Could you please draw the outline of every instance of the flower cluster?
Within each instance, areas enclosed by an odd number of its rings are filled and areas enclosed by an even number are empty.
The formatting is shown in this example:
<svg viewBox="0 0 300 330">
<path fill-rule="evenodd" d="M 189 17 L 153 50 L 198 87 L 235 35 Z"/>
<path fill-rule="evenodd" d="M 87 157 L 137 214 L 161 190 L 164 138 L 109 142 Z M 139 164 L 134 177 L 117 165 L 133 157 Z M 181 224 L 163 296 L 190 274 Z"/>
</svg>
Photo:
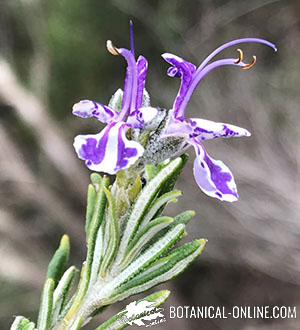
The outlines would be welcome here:
<svg viewBox="0 0 300 330">
<path fill-rule="evenodd" d="M 253 66 L 256 60 L 255 56 L 250 64 L 243 63 L 243 52 L 238 48 L 239 59 L 229 58 L 212 61 L 214 57 L 226 48 L 238 44 L 251 42 L 264 44 L 276 50 L 275 46 L 266 40 L 254 38 L 247 38 L 234 40 L 221 46 L 214 51 L 197 67 L 191 63 L 175 55 L 167 53 L 161 55 L 171 66 L 166 73 L 171 77 L 178 77 L 182 80 L 179 90 L 171 109 L 167 111 L 151 106 L 145 88 L 145 83 L 148 64 L 146 59 L 142 56 L 135 58 L 133 43 L 132 25 L 130 27 L 131 49 L 116 48 L 111 41 L 107 41 L 107 47 L 110 53 L 123 56 L 127 63 L 124 91 L 119 89 L 108 106 L 89 100 L 83 100 L 73 106 L 73 114 L 85 118 L 94 117 L 107 125 L 100 133 L 92 135 L 80 135 L 75 137 L 74 146 L 79 158 L 83 159 L 87 167 L 94 171 L 115 174 L 118 170 L 127 169 L 139 161 L 145 164 L 156 163 L 184 152 L 188 147 L 193 146 L 196 156 L 194 163 L 194 174 L 196 182 L 203 192 L 212 197 L 231 202 L 237 200 L 238 196 L 235 182 L 232 173 L 222 161 L 214 159 L 208 155 L 202 143 L 203 141 L 219 137 L 226 138 L 232 137 L 251 136 L 247 130 L 233 125 L 195 118 L 186 118 L 185 109 L 193 91 L 206 74 L 217 67 L 229 65 L 247 69 Z M 143 141 L 141 137 L 147 131 L 147 142 Z"/>
</svg>

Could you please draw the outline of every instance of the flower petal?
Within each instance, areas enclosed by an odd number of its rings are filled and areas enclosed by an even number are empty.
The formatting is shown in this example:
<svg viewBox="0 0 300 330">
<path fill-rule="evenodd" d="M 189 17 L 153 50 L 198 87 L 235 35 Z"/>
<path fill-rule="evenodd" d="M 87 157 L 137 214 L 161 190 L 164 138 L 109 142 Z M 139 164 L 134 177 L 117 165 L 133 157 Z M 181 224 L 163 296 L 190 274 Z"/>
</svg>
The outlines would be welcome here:
<svg viewBox="0 0 300 330">
<path fill-rule="evenodd" d="M 214 158 L 209 157 L 201 143 L 194 139 L 192 143 L 196 152 L 196 158 L 194 162 L 194 176 L 197 183 L 201 190 L 206 194 L 211 197 L 217 198 L 222 201 L 226 201 L 231 202 L 236 201 L 238 198 L 237 190 L 232 173 L 229 169 L 222 161 L 213 159 Z"/>
<path fill-rule="evenodd" d="M 172 65 L 173 66 L 168 69 L 167 73 L 170 77 L 174 77 L 174 76 L 186 79 L 187 78 L 191 76 L 196 70 L 196 66 L 180 57 L 176 55 L 169 53 L 165 53 L 161 55 L 168 63 Z"/>
<path fill-rule="evenodd" d="M 149 129 L 148 124 L 155 119 L 158 115 L 160 111 L 158 108 L 150 107 L 143 107 L 138 110 L 137 110 L 130 114 L 127 120 L 127 122 L 131 127 L 136 128 L 145 129 Z"/>
<path fill-rule="evenodd" d="M 143 100 L 143 96 L 145 85 L 148 63 L 145 57 L 141 56 L 139 56 L 137 60 L 138 79 L 137 88 L 137 94 L 136 107 L 138 110 L 141 106 L 142 107 Z"/>
<path fill-rule="evenodd" d="M 195 72 L 196 68 L 193 64 L 175 55 L 168 53 L 166 53 L 161 56 L 169 63 L 172 64 L 172 67 L 168 69 L 167 74 L 172 77 L 176 76 L 181 78 L 181 85 L 173 105 L 174 115 L 176 119 L 179 115 L 178 112 L 185 95 L 189 88 L 190 84 L 192 80 L 193 74 Z"/>
<path fill-rule="evenodd" d="M 118 170 L 125 169 L 129 167 L 136 162 L 138 158 L 142 156 L 144 149 L 138 142 L 132 141 L 127 139 L 126 134 L 128 127 L 128 125 L 122 122 L 117 123 L 112 123 L 106 126 L 100 133 L 93 135 L 79 135 L 75 137 L 73 145 L 79 158 L 85 160 L 86 166 L 93 171 L 104 172 L 111 174 L 115 174 Z"/>
<path fill-rule="evenodd" d="M 77 116 L 84 118 L 89 118 L 94 117 L 100 121 L 104 123 L 108 123 L 110 122 L 118 116 L 118 112 L 113 109 L 109 107 L 93 101 L 87 100 L 82 100 L 74 105 L 73 108 L 72 113 Z"/>
<path fill-rule="evenodd" d="M 163 132 L 163 137 L 173 136 L 182 137 L 188 139 L 191 133 L 193 132 L 189 124 L 185 121 L 183 121 L 179 120 L 174 117 L 174 110 L 170 110 L 168 114 L 168 118 Z"/>
<path fill-rule="evenodd" d="M 252 134 L 245 129 L 237 126 L 225 123 L 221 123 L 197 118 L 191 118 L 189 121 L 189 125 L 191 129 L 190 138 L 198 137 L 198 139 L 202 140 L 207 140 L 216 138 L 220 137 L 225 138 L 236 137 L 249 136 Z"/>
<path fill-rule="evenodd" d="M 117 52 L 124 57 L 127 63 L 126 75 L 125 80 L 123 96 L 122 105 L 122 110 L 120 116 L 121 121 L 128 113 L 128 111 L 136 108 L 137 91 L 138 85 L 138 73 L 137 64 L 133 54 L 130 50 L 123 48 L 116 48 Z"/>
</svg>

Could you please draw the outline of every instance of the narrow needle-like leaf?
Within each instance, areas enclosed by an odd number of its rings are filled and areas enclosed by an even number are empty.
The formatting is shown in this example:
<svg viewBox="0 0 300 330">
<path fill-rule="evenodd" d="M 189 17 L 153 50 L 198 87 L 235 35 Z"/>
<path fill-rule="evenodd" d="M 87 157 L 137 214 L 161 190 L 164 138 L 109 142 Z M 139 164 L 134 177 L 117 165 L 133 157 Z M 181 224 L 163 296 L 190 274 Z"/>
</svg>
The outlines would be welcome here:
<svg viewBox="0 0 300 330">
<path fill-rule="evenodd" d="M 40 310 L 39 311 L 38 321 L 37 328 L 40 330 L 46 330 L 50 329 L 52 321 L 52 309 L 53 301 L 54 283 L 53 279 L 49 278 L 45 282 L 41 298 Z"/>
</svg>

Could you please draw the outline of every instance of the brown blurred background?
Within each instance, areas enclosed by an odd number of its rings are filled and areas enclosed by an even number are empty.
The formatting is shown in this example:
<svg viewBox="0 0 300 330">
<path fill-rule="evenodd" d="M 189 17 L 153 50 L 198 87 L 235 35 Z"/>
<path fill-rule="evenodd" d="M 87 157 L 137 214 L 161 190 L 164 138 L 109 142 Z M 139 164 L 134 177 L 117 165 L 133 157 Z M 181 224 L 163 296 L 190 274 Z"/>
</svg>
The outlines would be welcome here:
<svg viewBox="0 0 300 330">
<path fill-rule="evenodd" d="M 198 237 L 206 237 L 209 241 L 204 252 L 197 262 L 175 280 L 159 286 L 172 290 L 172 295 L 164 307 L 181 305 L 216 306 L 297 306 L 300 314 L 300 171 L 300 111 L 300 2 L 296 0 L 201 0 L 195 1 L 173 0 L 138 1 L 60 0 L 0 0 L 0 280 L 0 329 L 7 329 L 13 320 L 13 315 L 25 315 L 35 320 L 40 292 L 48 262 L 63 233 L 69 233 L 71 240 L 71 261 L 79 267 L 85 253 L 84 234 L 85 195 L 90 173 L 76 157 L 71 142 L 76 134 L 98 132 L 101 128 L 95 120 L 82 120 L 71 115 L 72 104 L 81 99 L 93 99 L 105 104 L 113 92 L 123 85 L 125 64 L 120 58 L 111 56 L 105 49 L 105 39 L 111 39 L 119 46 L 129 46 L 127 30 L 129 19 L 134 19 L 136 53 L 144 55 L 149 61 L 147 88 L 150 93 L 153 106 L 170 108 L 178 89 L 179 81 L 166 76 L 167 65 L 159 55 L 167 51 L 181 56 L 197 65 L 216 47 L 232 39 L 242 37 L 261 37 L 274 42 L 278 48 L 277 54 L 261 44 L 242 45 L 246 61 L 255 54 L 258 60 L 253 69 L 245 71 L 234 68 L 220 68 L 210 73 L 201 83 L 194 94 L 187 110 L 188 116 L 232 123 L 246 128 L 252 132 L 252 138 L 208 141 L 205 145 L 210 156 L 225 162 L 234 173 L 241 197 L 238 202 L 230 204 L 206 197 L 198 188 L 192 176 L 193 154 L 177 185 L 185 194 L 178 203 L 165 211 L 173 215 L 188 208 L 198 213 L 189 225 L 189 240 Z M 168 321 L 155 329 L 252 330 L 295 330 L 300 328 L 300 321 L 284 319 L 272 320 L 194 320 L 176 319 Z M 125 303 L 120 303 L 86 328 L 92 329 L 111 314 L 120 310 Z M 224 52 L 223 56 L 237 56 L 235 47 Z"/>
</svg>

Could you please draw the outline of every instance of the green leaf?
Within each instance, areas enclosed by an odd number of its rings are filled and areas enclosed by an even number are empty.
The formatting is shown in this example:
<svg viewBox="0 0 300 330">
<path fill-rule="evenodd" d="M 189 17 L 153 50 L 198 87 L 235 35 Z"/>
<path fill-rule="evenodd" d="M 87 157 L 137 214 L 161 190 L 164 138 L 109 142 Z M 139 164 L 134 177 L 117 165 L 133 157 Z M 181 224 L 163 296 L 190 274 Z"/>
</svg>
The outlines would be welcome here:
<svg viewBox="0 0 300 330">
<path fill-rule="evenodd" d="M 93 258 L 93 262 L 92 262 L 90 279 L 89 283 L 89 287 L 91 286 L 97 281 L 100 268 L 103 259 L 104 249 L 104 233 L 103 228 L 105 225 L 105 219 L 104 219 L 98 231 L 95 246 Z"/>
<path fill-rule="evenodd" d="M 95 261 L 94 258 L 95 248 L 98 236 L 102 232 L 101 225 L 105 220 L 105 210 L 107 199 L 105 191 L 109 185 L 109 178 L 104 177 L 102 181 L 101 185 L 97 194 L 97 198 L 95 210 L 91 224 L 87 241 L 88 247 L 86 266 L 86 272 L 85 276 L 89 281 L 92 268 L 93 262 L 99 262 L 99 260 Z"/>
<path fill-rule="evenodd" d="M 145 291 L 152 287 L 175 277 L 179 274 L 192 262 L 200 255 L 204 248 L 206 241 L 205 239 L 199 239 L 179 247 L 174 250 L 168 255 L 158 260 L 147 269 L 139 274 L 130 281 L 126 282 L 116 289 L 111 299 L 111 303 L 117 301 L 123 300 L 129 296 Z"/>
<path fill-rule="evenodd" d="M 114 292 L 118 291 L 118 287 L 129 281 L 136 276 L 141 272 L 147 268 L 150 264 L 154 262 L 161 256 L 165 253 L 183 236 L 184 232 L 184 225 L 180 224 L 174 228 L 170 230 L 159 240 L 145 251 L 118 275 L 110 281 L 108 291 L 111 290 L 111 296 L 106 298 L 102 298 L 102 304 L 110 304 L 116 301 L 110 297 L 114 297 Z"/>
<path fill-rule="evenodd" d="M 181 224 L 186 225 L 189 221 L 195 214 L 195 212 L 190 210 L 188 211 L 183 212 L 175 217 L 173 222 L 172 222 L 168 228 L 163 229 L 155 235 L 149 243 L 145 245 L 145 248 L 147 248 L 152 245 L 159 239 L 166 234 L 167 231 L 176 226 L 179 224 Z"/>
<path fill-rule="evenodd" d="M 139 175 L 138 174 L 133 184 L 128 189 L 128 196 L 131 203 L 133 203 L 140 192 L 142 187 L 142 183 Z"/>
<path fill-rule="evenodd" d="M 153 200 L 156 196 L 158 192 L 161 188 L 174 174 L 182 165 L 182 159 L 179 157 L 171 162 L 164 168 L 143 188 L 138 197 L 135 203 L 132 208 L 131 212 L 127 221 L 125 229 L 121 240 L 118 258 L 122 259 L 123 255 L 126 250 L 129 243 L 132 239 L 134 235 L 137 231 L 141 222 Z"/>
<path fill-rule="evenodd" d="M 116 215 L 119 220 L 123 215 L 125 215 L 130 207 L 130 202 L 127 194 L 124 187 L 118 187 L 117 190 L 116 197 L 115 195 L 116 211 Z"/>
<path fill-rule="evenodd" d="M 109 183 L 109 179 L 107 177 L 103 177 L 103 179 L 99 176 L 101 179 L 101 181 L 97 190 L 97 194 L 95 203 L 94 212 L 92 218 L 87 235 L 87 243 L 89 248 L 90 248 L 89 244 L 94 243 L 97 232 L 100 226 L 104 216 L 106 203 L 106 197 L 104 192 L 103 191 L 103 187 L 108 187 Z M 95 174 L 97 173 L 92 173 Z"/>
<path fill-rule="evenodd" d="M 73 302 L 68 311 L 64 319 L 63 323 L 67 324 L 71 319 L 74 315 L 79 307 L 84 297 L 87 288 L 89 283 L 89 278 L 85 277 L 86 271 L 85 272 L 86 262 L 84 262 L 81 269 L 80 280 L 74 298 L 72 298 Z"/>
<path fill-rule="evenodd" d="M 61 312 L 64 308 L 67 302 L 68 297 L 78 271 L 75 266 L 71 266 L 64 274 L 61 279 L 56 288 L 53 295 L 53 306 L 52 327 L 61 317 Z"/>
<path fill-rule="evenodd" d="M 179 176 L 187 162 L 189 158 L 189 155 L 187 154 L 182 154 L 180 157 L 182 161 L 178 167 L 173 171 L 172 176 L 170 176 L 170 179 L 164 182 L 164 184 L 161 189 L 159 193 L 160 196 L 165 193 L 169 192 L 173 189 L 176 182 Z M 163 170 L 165 168 L 164 166 Z"/>
<path fill-rule="evenodd" d="M 105 216 L 106 199 L 106 195 L 104 191 L 109 185 L 109 179 L 104 176 L 101 181 L 97 194 L 94 212 L 89 228 L 87 236 L 87 244 L 88 248 L 86 261 L 85 261 L 81 271 L 81 276 L 72 306 L 65 317 L 66 323 L 73 317 L 80 305 L 85 295 L 88 288 L 90 279 L 95 247 L 98 233 L 99 230 L 101 230 L 101 224 Z"/>
<path fill-rule="evenodd" d="M 34 330 L 35 328 L 35 324 L 32 322 L 30 322 L 30 323 L 26 325 L 23 329 L 24 330 Z"/>
<path fill-rule="evenodd" d="M 65 318 L 65 317 L 72 306 L 76 297 L 76 294 L 74 294 L 66 303 L 65 307 L 62 310 L 57 321 L 58 322 Z"/>
<path fill-rule="evenodd" d="M 22 316 L 16 316 L 14 321 L 11 326 L 10 330 L 21 330 L 23 327 L 22 323 L 24 319 L 25 320 L 27 321 L 27 324 L 29 320 L 28 320 Z"/>
<path fill-rule="evenodd" d="M 152 221 L 140 231 L 137 234 L 128 246 L 123 259 L 120 265 L 120 268 L 125 268 L 125 266 L 129 264 L 139 253 L 142 249 L 153 237 L 156 234 L 164 228 L 170 225 L 174 220 L 170 217 L 161 217 Z"/>
<path fill-rule="evenodd" d="M 109 305 L 104 305 L 106 306 L 102 306 L 100 307 L 95 309 L 90 316 L 90 317 L 94 317 L 102 313 L 111 306 Z"/>
<path fill-rule="evenodd" d="M 157 167 L 154 165 L 145 165 L 145 174 L 147 182 L 151 181 L 155 176 L 157 173 Z"/>
<path fill-rule="evenodd" d="M 141 272 L 138 276 L 133 279 L 135 280 L 139 280 L 148 276 L 154 272 L 158 271 L 158 273 L 167 273 L 168 267 L 172 266 L 180 261 L 185 258 L 197 251 L 201 254 L 207 241 L 206 239 L 199 239 L 185 244 L 173 250 L 168 254 L 150 265 L 145 271 Z"/>
<path fill-rule="evenodd" d="M 50 329 L 52 321 L 52 313 L 53 299 L 54 285 L 54 281 L 52 278 L 48 278 L 45 283 L 43 289 L 41 298 L 41 302 L 39 311 L 37 327 L 40 330 L 46 330 Z"/>
<path fill-rule="evenodd" d="M 89 184 L 88 189 L 87 199 L 86 218 L 85 230 L 87 234 L 94 211 L 96 199 L 96 192 L 95 187 L 91 184 Z"/>
<path fill-rule="evenodd" d="M 181 191 L 177 190 L 176 190 L 164 194 L 154 201 L 150 207 L 149 208 L 146 214 L 141 223 L 140 229 L 139 230 L 149 223 L 154 217 L 158 217 L 161 209 L 164 208 L 167 203 L 171 202 L 175 202 L 177 201 L 176 197 L 178 197 L 182 195 Z"/>
<path fill-rule="evenodd" d="M 93 184 L 97 187 L 99 187 L 99 186 L 102 182 L 102 178 L 100 174 L 96 173 L 92 173 L 90 176 L 90 179 L 92 183 Z"/>
<path fill-rule="evenodd" d="M 116 330 L 120 330 L 128 326 L 128 323 L 124 323 L 124 315 L 125 315 L 127 311 L 126 310 L 122 310 L 122 311 L 115 315 L 111 318 L 95 329 L 96 330 L 110 330 L 114 329 Z M 170 291 L 166 290 L 162 290 L 151 294 L 143 298 L 138 300 L 137 302 L 146 301 L 153 302 L 155 307 L 158 307 L 164 303 L 169 296 L 170 295 Z"/>
<path fill-rule="evenodd" d="M 125 170 L 119 170 L 116 174 L 116 179 L 115 181 L 118 187 L 122 187 L 126 188 L 126 187 L 128 183 L 128 179 L 127 174 Z"/>
<path fill-rule="evenodd" d="M 195 216 L 195 212 L 191 210 L 188 210 L 181 213 L 174 218 L 174 223 L 172 224 L 176 225 L 180 223 L 184 224 L 186 225 L 189 221 L 191 218 Z"/>
<path fill-rule="evenodd" d="M 11 330 L 33 330 L 35 329 L 35 325 L 34 323 L 29 321 L 29 320 L 22 316 L 17 316 L 14 321 L 10 329 Z"/>
<path fill-rule="evenodd" d="M 171 160 L 172 159 L 166 159 L 160 163 L 156 165 L 156 174 L 158 173 L 165 167 L 169 164 L 170 164 Z"/>
<path fill-rule="evenodd" d="M 23 329 L 24 330 L 34 330 L 35 328 L 35 324 L 32 322 L 28 323 Z"/>
<path fill-rule="evenodd" d="M 62 239 L 61 239 L 59 248 L 56 251 L 54 255 L 49 264 L 47 273 L 46 278 L 47 279 L 51 278 L 54 282 L 55 287 L 66 269 L 69 257 L 70 249 L 69 237 L 67 235 L 63 235 Z"/>
<path fill-rule="evenodd" d="M 78 317 L 73 323 L 69 329 L 70 330 L 77 330 L 81 329 L 82 322 L 82 318 L 80 317 Z"/>
<path fill-rule="evenodd" d="M 100 276 L 105 277 L 108 268 L 116 254 L 119 242 L 119 236 L 118 225 L 116 217 L 116 213 L 114 200 L 109 190 L 104 187 L 103 189 L 108 201 L 109 207 L 108 205 L 108 210 L 106 220 L 106 225 L 109 230 L 108 235 L 109 239 L 107 248 L 101 265 L 100 272 Z"/>
</svg>

